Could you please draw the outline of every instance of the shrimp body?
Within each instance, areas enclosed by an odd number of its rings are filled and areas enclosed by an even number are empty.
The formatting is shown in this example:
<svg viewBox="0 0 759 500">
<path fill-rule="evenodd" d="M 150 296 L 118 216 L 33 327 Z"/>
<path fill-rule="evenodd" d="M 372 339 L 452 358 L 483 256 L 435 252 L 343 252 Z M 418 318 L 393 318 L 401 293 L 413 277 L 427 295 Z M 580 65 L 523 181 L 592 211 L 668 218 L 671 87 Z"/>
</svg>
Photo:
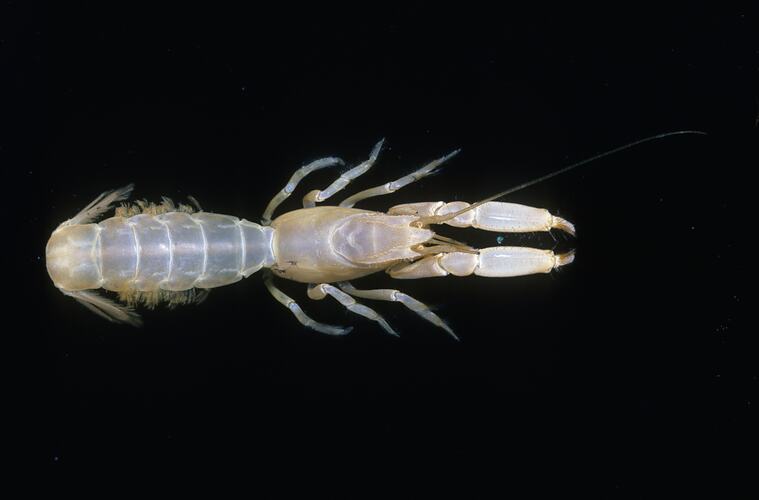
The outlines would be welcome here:
<svg viewBox="0 0 759 500">
<path fill-rule="evenodd" d="M 303 208 L 272 217 L 279 205 L 292 194 L 301 180 L 315 170 L 345 164 L 341 159 L 327 156 L 298 168 L 282 190 L 270 200 L 259 225 L 233 216 L 203 212 L 196 200 L 190 198 L 197 209 L 165 199 L 158 205 L 140 201 L 115 208 L 115 217 L 94 223 L 116 203 L 128 199 L 133 185 L 103 193 L 76 215 L 59 226 L 51 235 L 46 251 L 48 273 L 59 290 L 110 321 L 138 325 L 142 322 L 132 306 L 166 303 L 170 306 L 198 302 L 206 296 L 207 290 L 236 282 L 262 269 L 266 289 L 306 327 L 331 335 L 344 335 L 353 328 L 320 323 L 307 316 L 296 301 L 277 288 L 274 277 L 308 284 L 307 297 L 318 301 L 330 296 L 353 313 L 371 319 L 390 334 L 398 335 L 376 311 L 356 301 L 355 297 L 371 300 L 397 302 L 456 338 L 452 329 L 425 304 L 396 289 L 357 290 L 350 281 L 384 270 L 392 279 L 422 279 L 448 276 L 502 278 L 550 272 L 574 261 L 574 250 L 555 254 L 553 250 L 516 246 L 476 248 L 437 233 L 437 226 L 445 225 L 502 233 L 550 232 L 556 229 L 575 236 L 574 224 L 544 209 L 494 200 L 618 152 L 651 141 L 682 134 L 705 134 L 698 131 L 677 131 L 644 138 L 583 160 L 471 204 L 461 201 L 425 201 L 395 205 L 383 212 L 353 208 L 356 204 L 370 198 L 387 195 L 436 172 L 438 167 L 460 151 L 453 151 L 396 180 L 358 192 L 335 205 L 321 205 L 367 171 L 375 164 L 384 141 L 377 142 L 368 159 L 344 172 L 324 190 L 313 190 L 303 197 Z M 100 288 L 118 293 L 122 305 L 94 291 Z"/>
<path fill-rule="evenodd" d="M 477 249 L 436 233 L 430 226 L 444 224 L 502 232 L 548 231 L 555 228 L 574 234 L 572 224 L 541 209 L 491 201 L 470 204 L 462 202 L 425 202 L 397 205 L 384 212 L 353 208 L 361 200 L 391 193 L 436 171 L 437 167 L 459 152 L 450 153 L 395 181 L 360 192 L 335 205 L 316 206 L 338 192 L 374 165 L 383 142 L 377 143 L 369 159 L 345 172 L 326 189 L 305 194 L 302 208 L 271 219 L 275 210 L 293 191 L 302 178 L 315 170 L 344 163 L 336 158 L 325 158 L 300 167 L 267 207 L 259 224 L 227 215 L 204 212 L 192 197 L 197 211 L 187 205 L 176 205 L 166 197 L 159 205 L 141 201 L 116 207 L 114 217 L 95 222 L 117 202 L 128 199 L 133 185 L 102 194 L 71 219 L 61 224 L 52 234 L 46 248 L 47 270 L 56 288 L 108 320 L 136 325 L 142 323 L 133 306 L 165 303 L 170 306 L 200 302 L 209 289 L 231 284 L 264 268 L 264 283 L 275 299 L 287 307 L 303 325 L 324 333 L 341 336 L 352 329 L 320 323 L 307 316 L 296 302 L 276 287 L 274 277 L 308 284 L 308 296 L 316 301 L 330 296 L 355 313 L 375 321 L 388 333 L 397 334 L 376 311 L 356 302 L 355 297 L 399 302 L 453 336 L 453 330 L 424 304 L 395 289 L 357 290 L 349 281 L 382 271 L 397 279 L 418 279 L 452 275 L 502 277 L 549 272 L 572 261 L 573 253 L 555 254 L 550 250 L 516 247 L 496 247 Z M 120 304 L 97 292 L 100 288 L 119 294 Z"/>
</svg>

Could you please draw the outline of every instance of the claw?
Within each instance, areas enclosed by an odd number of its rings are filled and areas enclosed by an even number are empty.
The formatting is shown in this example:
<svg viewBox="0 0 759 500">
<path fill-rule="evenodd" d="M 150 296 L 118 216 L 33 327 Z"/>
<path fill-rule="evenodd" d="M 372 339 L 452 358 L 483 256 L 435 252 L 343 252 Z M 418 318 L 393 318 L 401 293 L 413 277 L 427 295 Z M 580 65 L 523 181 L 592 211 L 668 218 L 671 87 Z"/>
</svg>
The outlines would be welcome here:
<svg viewBox="0 0 759 500">
<path fill-rule="evenodd" d="M 549 231 L 553 229 L 559 229 L 575 236 L 575 230 L 574 225 L 561 217 L 554 216 L 547 210 L 513 203 L 495 202 L 489 202 L 476 206 L 460 201 L 447 203 L 441 202 L 429 202 L 405 204 L 392 207 L 388 212 L 391 215 L 414 215 L 420 217 L 414 224 L 422 227 L 431 224 L 446 224 L 456 227 L 472 227 L 495 232 L 518 233 L 540 231 Z"/>
<path fill-rule="evenodd" d="M 559 229 L 569 234 L 574 237 L 576 237 L 576 233 L 575 226 L 568 221 L 560 217 L 554 216 L 553 215 L 552 228 Z"/>
</svg>

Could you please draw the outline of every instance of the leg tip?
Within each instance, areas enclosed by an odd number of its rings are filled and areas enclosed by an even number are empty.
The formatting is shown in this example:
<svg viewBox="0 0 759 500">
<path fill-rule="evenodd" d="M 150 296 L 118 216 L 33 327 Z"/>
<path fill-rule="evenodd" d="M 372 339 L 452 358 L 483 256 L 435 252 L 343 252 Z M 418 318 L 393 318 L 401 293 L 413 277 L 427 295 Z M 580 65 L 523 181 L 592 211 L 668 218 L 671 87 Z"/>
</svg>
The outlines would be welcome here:
<svg viewBox="0 0 759 500">
<path fill-rule="evenodd" d="M 349 326 L 345 327 L 334 327 L 332 334 L 331 332 L 330 334 L 338 336 L 342 336 L 347 335 L 353 331 L 353 326 Z"/>
<path fill-rule="evenodd" d="M 385 331 L 389 334 L 399 339 L 400 335 L 400 334 L 393 329 L 386 321 L 382 320 L 381 319 L 380 324 Z"/>
<path fill-rule="evenodd" d="M 455 341 L 460 342 L 460 338 L 456 335 L 452 329 L 446 325 L 443 328 Z"/>
<path fill-rule="evenodd" d="M 375 160 L 376 160 L 384 144 L 385 140 L 384 136 L 376 143 L 372 150 L 370 154 L 370 159 L 374 161 Z"/>
</svg>

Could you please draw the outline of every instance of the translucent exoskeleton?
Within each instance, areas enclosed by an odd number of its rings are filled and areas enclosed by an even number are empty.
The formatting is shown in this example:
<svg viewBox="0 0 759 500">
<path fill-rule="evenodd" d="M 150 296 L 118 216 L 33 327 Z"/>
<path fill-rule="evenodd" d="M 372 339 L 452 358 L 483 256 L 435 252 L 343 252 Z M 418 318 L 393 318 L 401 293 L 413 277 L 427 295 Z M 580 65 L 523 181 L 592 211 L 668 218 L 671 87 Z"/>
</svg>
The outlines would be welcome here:
<svg viewBox="0 0 759 500">
<path fill-rule="evenodd" d="M 193 198 L 193 205 L 175 204 L 166 197 L 158 204 L 144 202 L 124 203 L 134 189 L 132 185 L 103 193 L 72 218 L 57 226 L 46 245 L 46 268 L 57 289 L 109 320 L 138 326 L 142 322 L 134 307 L 197 303 L 206 298 L 209 289 L 231 284 L 262 270 L 266 287 L 304 326 L 329 335 L 346 335 L 352 328 L 321 323 L 308 316 L 296 302 L 275 286 L 275 277 L 307 284 L 307 296 L 317 301 L 330 296 L 352 312 L 372 320 L 392 336 L 398 333 L 374 310 L 355 299 L 398 302 L 455 338 L 453 330 L 423 303 L 396 289 L 361 290 L 350 282 L 382 270 L 395 279 L 478 276 L 492 278 L 548 273 L 573 261 L 574 252 L 556 254 L 550 250 L 512 246 L 500 246 L 478 249 L 435 233 L 434 227 L 441 224 L 504 233 L 514 233 L 559 230 L 575 236 L 573 224 L 540 208 L 495 201 L 505 195 L 634 145 L 672 135 L 701 132 L 681 131 L 649 137 L 584 160 L 476 203 L 436 201 L 394 205 L 386 213 L 354 208 L 357 203 L 372 197 L 390 194 L 430 174 L 460 151 L 454 151 L 403 177 L 350 196 L 337 205 L 321 205 L 375 165 L 384 141 L 377 142 L 367 160 L 345 171 L 325 189 L 310 191 L 303 199 L 303 208 L 272 217 L 278 206 L 291 195 L 301 180 L 315 170 L 345 164 L 340 158 L 322 158 L 299 168 L 266 208 L 260 224 L 228 215 L 204 212 Z M 113 217 L 97 222 L 99 217 L 119 203 Z M 96 291 L 101 288 L 119 294 L 115 301 Z"/>
</svg>

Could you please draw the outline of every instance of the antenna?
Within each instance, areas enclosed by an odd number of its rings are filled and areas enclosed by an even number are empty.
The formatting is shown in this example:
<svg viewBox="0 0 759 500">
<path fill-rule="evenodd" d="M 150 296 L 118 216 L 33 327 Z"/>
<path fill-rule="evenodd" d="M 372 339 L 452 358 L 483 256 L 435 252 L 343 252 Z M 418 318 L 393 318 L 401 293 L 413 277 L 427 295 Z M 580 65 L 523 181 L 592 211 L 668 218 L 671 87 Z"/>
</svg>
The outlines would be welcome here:
<svg viewBox="0 0 759 500">
<path fill-rule="evenodd" d="M 704 131 L 687 130 L 678 131 L 663 133 L 638 140 L 598 154 L 537 178 L 508 189 L 485 199 L 472 204 L 461 210 L 443 215 L 424 216 L 411 224 L 419 227 L 426 226 L 430 224 L 440 224 L 452 219 L 468 211 L 476 208 L 483 204 L 513 193 L 560 175 L 600 159 L 642 144 L 672 136 L 689 134 L 702 135 L 708 135 Z"/>
</svg>

